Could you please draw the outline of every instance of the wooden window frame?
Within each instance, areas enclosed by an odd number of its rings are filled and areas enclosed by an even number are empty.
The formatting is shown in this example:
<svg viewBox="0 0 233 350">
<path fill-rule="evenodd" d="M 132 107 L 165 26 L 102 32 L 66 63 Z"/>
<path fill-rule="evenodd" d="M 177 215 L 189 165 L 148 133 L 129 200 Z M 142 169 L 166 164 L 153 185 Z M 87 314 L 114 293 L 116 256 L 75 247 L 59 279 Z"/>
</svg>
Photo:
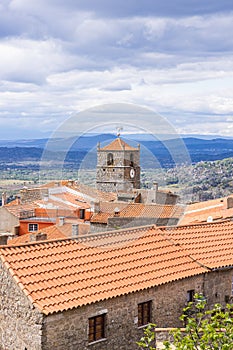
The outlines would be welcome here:
<svg viewBox="0 0 233 350">
<path fill-rule="evenodd" d="M 195 291 L 193 288 L 192 290 L 188 290 L 187 293 L 187 302 L 193 302 L 194 300 Z"/>
<path fill-rule="evenodd" d="M 138 327 L 145 326 L 150 323 L 151 323 L 152 307 L 152 300 L 148 300 L 150 301 L 143 302 L 138 304 Z"/>
<path fill-rule="evenodd" d="M 31 232 L 37 232 L 39 227 L 38 228 L 38 224 L 36 223 L 29 223 L 28 226 L 28 231 Z"/>
<path fill-rule="evenodd" d="M 98 315 L 89 318 L 88 321 L 89 328 L 88 329 L 88 342 L 91 343 L 100 340 L 105 339 L 105 333 L 106 317 L 106 313 Z"/>
<path fill-rule="evenodd" d="M 83 209 L 81 208 L 79 212 L 79 218 L 85 220 L 85 209 Z"/>
</svg>

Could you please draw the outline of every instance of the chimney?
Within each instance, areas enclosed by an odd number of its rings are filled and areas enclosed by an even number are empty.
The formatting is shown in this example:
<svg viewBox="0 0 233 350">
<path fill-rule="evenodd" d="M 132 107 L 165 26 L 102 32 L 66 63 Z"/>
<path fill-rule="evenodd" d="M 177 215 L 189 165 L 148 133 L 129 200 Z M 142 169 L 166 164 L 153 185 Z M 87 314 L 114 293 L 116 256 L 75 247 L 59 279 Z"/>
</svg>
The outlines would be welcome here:
<svg viewBox="0 0 233 350">
<path fill-rule="evenodd" d="M 157 182 L 153 182 L 153 186 L 152 189 L 157 192 L 158 190 L 158 183 Z"/>
<path fill-rule="evenodd" d="M 95 201 L 94 204 L 94 212 L 96 213 L 100 213 L 100 201 Z"/>
<path fill-rule="evenodd" d="M 114 215 L 115 217 L 119 217 L 120 215 L 120 211 L 118 207 L 117 206 L 114 210 Z"/>
<path fill-rule="evenodd" d="M 36 234 L 30 234 L 30 242 L 42 241 L 47 240 L 47 234 L 43 233 L 38 233 Z"/>
<path fill-rule="evenodd" d="M 72 224 L 72 236 L 73 238 L 78 237 L 79 233 L 79 225 L 77 224 Z"/>
<path fill-rule="evenodd" d="M 4 191 L 2 194 L 2 206 L 6 205 L 7 203 L 6 193 Z"/>
<path fill-rule="evenodd" d="M 49 197 L 47 196 L 49 195 L 44 195 L 43 200 L 44 202 L 48 202 Z"/>
<path fill-rule="evenodd" d="M 8 237 L 7 235 L 0 235 L 0 245 L 7 245 Z"/>
<path fill-rule="evenodd" d="M 233 197 L 228 197 L 227 200 L 227 209 L 233 208 Z"/>
<path fill-rule="evenodd" d="M 65 222 L 65 217 L 59 217 L 58 227 L 59 226 L 63 226 Z"/>
<path fill-rule="evenodd" d="M 69 179 L 68 182 L 68 186 L 72 186 L 70 187 L 74 186 L 74 180 Z"/>
</svg>

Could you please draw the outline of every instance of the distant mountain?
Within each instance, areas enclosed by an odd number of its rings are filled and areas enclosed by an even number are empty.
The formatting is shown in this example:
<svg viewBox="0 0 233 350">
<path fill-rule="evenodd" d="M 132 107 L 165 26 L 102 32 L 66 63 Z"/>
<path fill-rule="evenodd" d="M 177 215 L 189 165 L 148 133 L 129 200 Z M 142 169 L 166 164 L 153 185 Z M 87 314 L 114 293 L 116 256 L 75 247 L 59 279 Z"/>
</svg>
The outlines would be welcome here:
<svg viewBox="0 0 233 350">
<path fill-rule="evenodd" d="M 79 138 L 61 139 L 53 139 L 48 141 L 47 139 L 10 141 L 0 141 L 0 162 L 39 161 L 43 153 L 45 147 L 48 160 L 63 161 L 64 157 L 66 163 L 73 163 L 78 165 L 85 157 L 93 169 L 96 165 L 96 146 L 99 141 L 103 147 L 117 136 L 110 134 L 102 134 L 104 135 L 81 136 Z M 143 140 L 140 141 L 142 154 L 141 159 L 141 166 L 147 168 L 154 167 L 156 162 L 159 166 L 166 167 L 170 167 L 177 163 L 181 164 L 187 161 L 187 155 L 192 163 L 196 163 L 200 161 L 207 161 L 220 160 L 226 158 L 233 157 L 233 139 L 218 138 L 209 140 L 190 137 L 180 139 L 171 139 L 163 141 Z M 135 140 L 130 141 L 125 138 L 131 145 L 136 146 L 140 140 Z"/>
</svg>

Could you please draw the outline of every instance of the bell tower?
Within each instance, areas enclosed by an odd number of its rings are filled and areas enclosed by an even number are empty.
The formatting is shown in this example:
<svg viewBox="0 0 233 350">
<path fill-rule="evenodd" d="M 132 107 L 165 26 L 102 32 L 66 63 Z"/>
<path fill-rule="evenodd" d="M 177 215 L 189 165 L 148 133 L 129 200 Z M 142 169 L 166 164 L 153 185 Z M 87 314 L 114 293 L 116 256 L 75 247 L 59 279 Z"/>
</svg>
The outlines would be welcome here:
<svg viewBox="0 0 233 350">
<path fill-rule="evenodd" d="M 120 136 L 118 133 L 118 137 L 109 144 L 101 148 L 99 143 L 97 149 L 97 161 L 96 184 L 98 190 L 109 192 L 127 192 L 133 189 L 140 189 L 140 145 L 136 148 L 131 146 L 120 138 Z"/>
</svg>

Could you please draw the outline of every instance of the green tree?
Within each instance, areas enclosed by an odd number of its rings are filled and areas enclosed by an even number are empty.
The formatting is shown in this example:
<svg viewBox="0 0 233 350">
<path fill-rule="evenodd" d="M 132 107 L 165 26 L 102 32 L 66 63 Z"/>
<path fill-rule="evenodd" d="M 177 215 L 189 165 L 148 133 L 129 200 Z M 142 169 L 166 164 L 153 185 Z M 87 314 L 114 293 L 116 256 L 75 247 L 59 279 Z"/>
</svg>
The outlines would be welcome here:
<svg viewBox="0 0 233 350">
<path fill-rule="evenodd" d="M 182 321 L 184 328 L 177 328 L 172 332 L 174 340 L 172 344 L 176 350 L 233 350 L 233 305 L 228 304 L 224 310 L 220 304 L 216 304 L 212 310 L 206 310 L 206 300 L 200 295 L 195 294 L 194 302 L 190 302 L 187 307 L 183 309 L 183 313 L 180 319 Z M 152 343 L 155 338 L 154 325 L 150 325 L 144 330 L 144 335 L 137 344 L 142 349 L 154 350 L 157 348 Z M 164 349 L 172 349 L 170 341 L 164 341 Z"/>
</svg>

